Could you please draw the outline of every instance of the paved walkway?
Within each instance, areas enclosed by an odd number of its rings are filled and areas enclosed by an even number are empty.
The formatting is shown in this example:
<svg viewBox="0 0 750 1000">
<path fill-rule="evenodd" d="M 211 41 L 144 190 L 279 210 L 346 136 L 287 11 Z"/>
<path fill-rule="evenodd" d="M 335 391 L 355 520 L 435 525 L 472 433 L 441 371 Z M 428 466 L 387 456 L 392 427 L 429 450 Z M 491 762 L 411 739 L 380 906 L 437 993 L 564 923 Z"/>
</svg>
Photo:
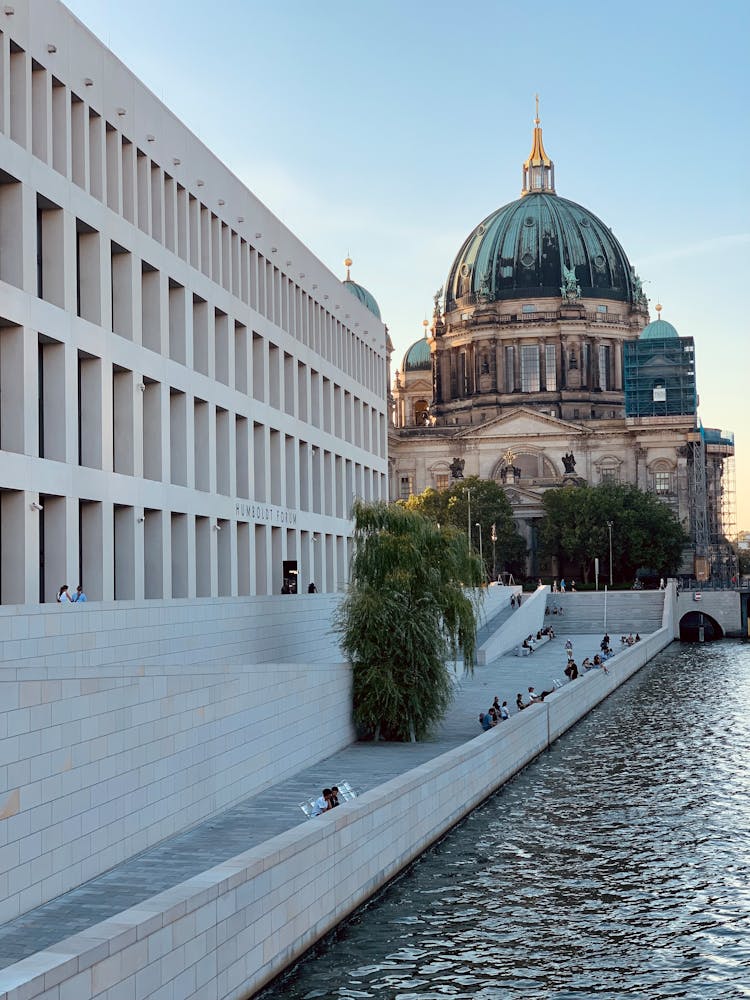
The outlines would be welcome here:
<svg viewBox="0 0 750 1000">
<path fill-rule="evenodd" d="M 476 668 L 473 676 L 462 678 L 453 705 L 433 739 L 418 744 L 356 743 L 183 833 L 172 837 L 90 881 L 0 927 L 0 970 L 85 929 L 305 821 L 298 803 L 320 792 L 321 787 L 347 780 L 360 794 L 481 734 L 477 715 L 488 708 L 496 694 L 515 711 L 516 693 L 534 685 L 538 691 L 551 687 L 553 678 L 564 682 L 565 639 L 572 638 L 577 662 L 598 651 L 599 635 L 557 637 L 527 657 L 505 656 L 486 666 Z"/>
</svg>

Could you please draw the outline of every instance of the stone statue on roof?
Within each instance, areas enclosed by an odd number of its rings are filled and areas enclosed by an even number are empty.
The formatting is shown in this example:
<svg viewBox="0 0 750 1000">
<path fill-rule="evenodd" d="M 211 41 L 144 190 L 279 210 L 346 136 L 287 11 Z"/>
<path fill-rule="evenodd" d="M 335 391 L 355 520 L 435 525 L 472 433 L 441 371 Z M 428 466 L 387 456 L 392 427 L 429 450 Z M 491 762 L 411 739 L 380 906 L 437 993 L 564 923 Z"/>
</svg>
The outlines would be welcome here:
<svg viewBox="0 0 750 1000">
<path fill-rule="evenodd" d="M 455 456 L 450 466 L 451 477 L 455 480 L 462 479 L 464 478 L 463 471 L 465 464 L 465 460 Z"/>
<path fill-rule="evenodd" d="M 573 302 L 581 298 L 581 294 L 580 286 L 574 268 L 568 268 L 562 264 L 563 284 L 560 289 L 562 298 L 566 302 Z"/>
<path fill-rule="evenodd" d="M 574 455 L 571 451 L 562 456 L 562 460 L 565 470 L 565 474 L 571 474 L 575 472 L 575 465 L 576 463 Z"/>
</svg>

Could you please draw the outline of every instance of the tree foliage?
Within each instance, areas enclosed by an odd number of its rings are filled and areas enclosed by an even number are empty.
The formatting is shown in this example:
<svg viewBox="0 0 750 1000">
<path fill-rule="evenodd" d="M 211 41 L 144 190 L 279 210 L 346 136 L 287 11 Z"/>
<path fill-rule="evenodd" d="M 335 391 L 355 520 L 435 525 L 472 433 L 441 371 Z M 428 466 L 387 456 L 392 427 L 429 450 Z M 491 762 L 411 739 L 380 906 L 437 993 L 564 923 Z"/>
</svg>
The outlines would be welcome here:
<svg viewBox="0 0 750 1000">
<path fill-rule="evenodd" d="M 354 719 L 361 731 L 399 740 L 422 739 L 443 716 L 452 698 L 452 686 L 446 662 L 446 655 L 462 649 L 466 669 L 473 667 L 476 637 L 476 606 L 466 587 L 477 587 L 481 580 L 481 563 L 468 547 L 466 536 L 447 525 L 440 527 L 421 515 L 396 504 L 355 502 L 353 513 L 355 520 L 354 545 L 349 592 L 338 610 L 335 626 L 342 636 L 342 645 L 353 667 Z"/>
<path fill-rule="evenodd" d="M 609 534 L 607 522 L 612 521 L 613 576 L 619 582 L 634 580 L 638 568 L 652 568 L 659 576 L 676 572 L 681 560 L 682 550 L 688 540 L 679 522 L 666 505 L 654 495 L 625 484 L 604 483 L 597 486 L 564 487 L 546 491 L 543 500 L 545 515 L 540 527 L 541 551 L 548 556 L 556 556 L 587 582 L 592 574 L 595 558 L 599 557 L 602 570 L 606 565 L 608 573 Z"/>
<path fill-rule="evenodd" d="M 495 481 L 472 476 L 455 482 L 450 488 L 438 491 L 431 488 L 402 502 L 406 509 L 419 512 L 439 524 L 449 524 L 468 535 L 470 527 L 473 546 L 479 550 L 479 530 L 476 525 L 481 524 L 482 546 L 486 576 L 494 576 L 491 534 L 493 523 L 496 531 L 495 550 L 498 570 L 507 569 L 517 573 L 522 571 L 526 550 L 525 543 L 517 531 L 512 510 L 504 491 Z"/>
</svg>

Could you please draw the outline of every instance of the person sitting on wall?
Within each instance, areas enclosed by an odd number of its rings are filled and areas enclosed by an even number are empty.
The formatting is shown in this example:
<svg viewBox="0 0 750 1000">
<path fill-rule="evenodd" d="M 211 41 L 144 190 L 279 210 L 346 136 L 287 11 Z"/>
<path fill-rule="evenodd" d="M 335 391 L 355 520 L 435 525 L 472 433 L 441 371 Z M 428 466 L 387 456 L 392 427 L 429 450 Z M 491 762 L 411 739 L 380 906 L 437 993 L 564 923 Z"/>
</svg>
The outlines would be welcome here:
<svg viewBox="0 0 750 1000">
<path fill-rule="evenodd" d="M 525 709 L 526 706 L 523 701 L 522 695 L 519 691 L 516 698 L 516 706 L 519 711 Z"/>
<path fill-rule="evenodd" d="M 493 708 L 492 708 L 486 713 L 480 713 L 479 720 L 484 731 L 487 731 L 496 725 L 498 721 L 495 712 Z"/>
<path fill-rule="evenodd" d="M 68 585 L 64 583 L 60 588 L 57 594 L 56 599 L 57 603 L 72 603 L 73 601 L 70 595 Z"/>
<path fill-rule="evenodd" d="M 570 681 L 577 679 L 579 675 L 578 668 L 574 660 L 570 659 L 565 667 L 564 672 Z"/>
<path fill-rule="evenodd" d="M 340 805 L 339 796 L 339 791 L 338 786 L 333 785 L 331 789 L 330 804 L 330 808 L 336 807 Z"/>
<path fill-rule="evenodd" d="M 331 801 L 332 791 L 329 787 L 322 790 L 322 795 L 316 800 L 313 806 L 313 816 L 317 816 L 333 808 Z"/>
<path fill-rule="evenodd" d="M 594 668 L 601 669 L 606 673 L 608 673 L 608 670 L 602 658 L 599 654 L 596 654 L 594 658 L 593 665 Z"/>
<path fill-rule="evenodd" d="M 545 698 L 555 690 L 554 685 L 552 689 L 543 691 L 537 695 L 533 686 L 529 686 L 528 691 L 528 698 L 529 700 L 526 707 L 532 704 L 539 702 L 539 703 L 543 702 Z"/>
<path fill-rule="evenodd" d="M 72 596 L 72 601 L 76 603 L 87 602 L 88 598 L 83 590 L 81 583 L 77 586 L 76 593 Z"/>
<path fill-rule="evenodd" d="M 314 582 L 310 582 L 307 589 L 307 592 L 311 594 L 317 593 L 317 589 L 315 584 Z"/>
<path fill-rule="evenodd" d="M 610 643 L 610 638 L 606 632 L 600 644 L 600 650 L 604 650 L 608 647 Z"/>
<path fill-rule="evenodd" d="M 641 637 L 640 637 L 639 633 L 636 633 L 634 641 L 636 643 L 641 641 Z"/>
<path fill-rule="evenodd" d="M 499 721 L 507 721 L 509 718 L 509 710 L 507 705 L 507 701 L 503 701 L 498 714 Z"/>
</svg>

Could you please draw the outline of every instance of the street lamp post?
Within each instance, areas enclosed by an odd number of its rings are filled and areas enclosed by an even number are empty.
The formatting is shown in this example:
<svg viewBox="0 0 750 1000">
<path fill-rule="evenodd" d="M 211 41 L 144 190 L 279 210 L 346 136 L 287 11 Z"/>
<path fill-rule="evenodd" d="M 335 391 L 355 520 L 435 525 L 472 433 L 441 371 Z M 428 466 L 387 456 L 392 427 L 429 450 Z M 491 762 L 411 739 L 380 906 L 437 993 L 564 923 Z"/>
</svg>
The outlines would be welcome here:
<svg viewBox="0 0 750 1000">
<path fill-rule="evenodd" d="M 493 580 L 496 581 L 497 579 L 496 544 L 497 538 L 496 524 L 493 522 L 491 529 L 492 552 L 493 570 Z"/>
<path fill-rule="evenodd" d="M 472 546 L 471 512 L 471 488 L 466 487 L 466 490 L 468 506 L 467 515 L 467 536 L 470 550 Z"/>
<path fill-rule="evenodd" d="M 610 585 L 611 589 L 613 585 L 613 576 L 612 553 L 612 532 L 613 522 L 608 519 L 607 524 L 609 536 L 609 567 Z"/>
<path fill-rule="evenodd" d="M 483 561 L 482 533 L 481 523 L 476 521 L 475 525 L 478 529 L 479 541 L 479 547 L 480 561 L 482 564 L 482 575 L 484 579 L 485 573 L 485 569 Z"/>
</svg>

